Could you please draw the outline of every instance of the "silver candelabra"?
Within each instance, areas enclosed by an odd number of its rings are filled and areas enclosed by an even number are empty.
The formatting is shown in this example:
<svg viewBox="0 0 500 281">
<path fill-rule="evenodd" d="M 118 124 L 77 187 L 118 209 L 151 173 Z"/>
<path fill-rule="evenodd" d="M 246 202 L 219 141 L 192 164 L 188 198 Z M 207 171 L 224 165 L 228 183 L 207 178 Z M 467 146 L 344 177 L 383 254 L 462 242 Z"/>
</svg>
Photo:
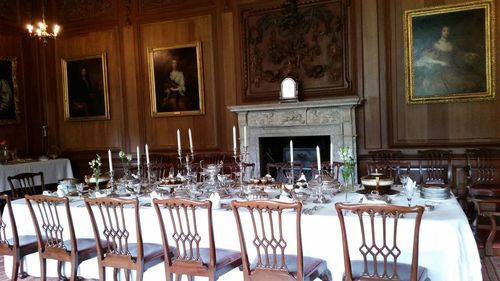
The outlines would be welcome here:
<svg viewBox="0 0 500 281">
<path fill-rule="evenodd" d="M 240 154 L 239 155 L 235 149 L 234 152 L 233 158 L 235 159 L 235 163 L 238 165 L 239 171 L 239 178 L 240 190 L 238 194 L 237 195 L 238 197 L 243 198 L 245 197 L 244 188 L 244 184 L 243 182 L 245 170 L 244 165 L 246 163 L 248 154 L 248 146 L 243 146 L 240 152 Z"/>
</svg>

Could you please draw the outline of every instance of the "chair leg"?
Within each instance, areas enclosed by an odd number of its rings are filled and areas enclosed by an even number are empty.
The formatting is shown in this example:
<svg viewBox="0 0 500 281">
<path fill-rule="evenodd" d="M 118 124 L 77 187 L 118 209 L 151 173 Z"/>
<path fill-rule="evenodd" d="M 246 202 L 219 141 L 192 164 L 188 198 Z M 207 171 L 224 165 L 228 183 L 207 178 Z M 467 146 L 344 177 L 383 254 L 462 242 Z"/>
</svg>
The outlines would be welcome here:
<svg viewBox="0 0 500 281">
<path fill-rule="evenodd" d="M 46 260 L 42 257 L 40 257 L 40 280 L 42 281 L 46 281 Z"/>
<path fill-rule="evenodd" d="M 19 279 L 23 279 L 27 277 L 28 277 L 27 271 L 26 273 L 24 270 L 24 258 L 23 256 L 20 260 L 19 274 L 18 277 Z"/>
<path fill-rule="evenodd" d="M 130 281 L 130 276 L 131 270 L 127 269 L 124 269 L 125 275 L 125 279 L 126 281 Z"/>
<path fill-rule="evenodd" d="M 11 258 L 13 259 L 12 270 L 11 280 L 16 280 L 18 279 L 18 275 L 20 263 L 20 259 L 18 257 L 14 256 Z M 22 264 L 22 259 L 21 262 Z"/>
<path fill-rule="evenodd" d="M 134 281 L 142 281 L 143 279 L 143 273 L 144 273 L 142 268 L 138 269 L 136 271 L 136 280 Z"/>
<path fill-rule="evenodd" d="M 78 279 L 77 273 L 78 267 L 78 258 L 74 258 L 71 263 L 71 275 L 70 280 L 73 281 L 77 281 Z"/>
<path fill-rule="evenodd" d="M 176 281 L 181 281 L 181 279 L 182 275 L 180 274 L 176 274 Z"/>
<path fill-rule="evenodd" d="M 99 266 L 99 280 L 101 281 L 105 281 L 106 277 L 105 274 L 105 267 L 101 266 Z"/>
</svg>

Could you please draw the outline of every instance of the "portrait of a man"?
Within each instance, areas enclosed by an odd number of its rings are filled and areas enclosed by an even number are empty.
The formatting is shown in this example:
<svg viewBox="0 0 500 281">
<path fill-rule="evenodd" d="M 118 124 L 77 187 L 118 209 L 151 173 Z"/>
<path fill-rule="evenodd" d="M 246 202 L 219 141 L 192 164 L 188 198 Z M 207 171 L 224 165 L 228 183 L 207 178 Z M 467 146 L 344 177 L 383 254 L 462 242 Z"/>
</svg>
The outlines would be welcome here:
<svg viewBox="0 0 500 281">
<path fill-rule="evenodd" d="M 75 59 L 63 61 L 63 72 L 65 75 L 66 86 L 65 90 L 66 112 L 66 120 L 93 119 L 108 119 L 108 102 L 105 55 L 100 56 L 79 59 Z"/>
<path fill-rule="evenodd" d="M 153 49 L 149 51 L 150 81 L 151 88 L 152 110 L 153 116 L 198 115 L 203 113 L 203 92 L 200 45 L 199 43 L 177 46 L 175 47 Z"/>
<path fill-rule="evenodd" d="M 408 99 L 409 103 L 424 101 L 432 102 L 439 101 L 447 101 L 480 98 L 490 94 L 491 78 L 491 66 L 488 59 L 491 51 L 491 42 L 487 38 L 492 35 L 489 31 L 488 10 L 480 6 L 452 6 L 430 11 L 420 10 L 407 13 L 407 63 Z"/>
<path fill-rule="evenodd" d="M 14 58 L 0 58 L 0 124 L 7 124 L 16 123 L 18 120 L 18 113 L 17 111 L 18 107 L 17 102 L 18 98 L 17 91 L 16 78 L 17 60 Z"/>
</svg>

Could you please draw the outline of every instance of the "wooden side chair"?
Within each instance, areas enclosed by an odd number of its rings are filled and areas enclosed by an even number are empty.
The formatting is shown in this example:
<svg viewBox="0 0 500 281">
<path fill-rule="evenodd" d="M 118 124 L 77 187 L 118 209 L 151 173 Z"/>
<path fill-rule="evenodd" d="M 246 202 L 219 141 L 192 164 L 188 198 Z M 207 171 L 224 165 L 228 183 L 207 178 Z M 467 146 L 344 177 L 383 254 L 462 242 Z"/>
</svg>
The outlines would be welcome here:
<svg viewBox="0 0 500 281">
<path fill-rule="evenodd" d="M 343 162 L 333 161 L 331 166 L 329 161 L 322 161 L 321 164 L 321 170 L 324 171 L 328 172 L 333 179 L 338 182 L 341 172 L 341 167 L 343 166 Z M 317 174 L 317 170 L 318 170 L 316 161 L 310 164 L 312 165 L 311 166 L 312 174 L 313 176 Z"/>
<path fill-rule="evenodd" d="M 128 281 L 129 274 L 129 270 L 135 270 L 136 274 L 135 281 L 142 281 L 144 271 L 164 261 L 164 257 L 162 245 L 150 243 L 143 243 L 142 238 L 141 225 L 139 213 L 139 203 L 137 198 L 133 199 L 113 198 L 104 197 L 102 198 L 85 198 L 84 201 L 90 217 L 95 238 L 93 242 L 97 249 L 97 258 L 99 266 L 99 280 L 104 281 L 106 276 L 105 273 L 105 268 L 110 267 L 114 268 L 115 279 L 117 277 L 118 269 L 126 269 L 125 273 Z M 130 234 L 135 230 L 136 240 L 134 241 L 130 238 Z M 131 212 L 125 212 L 126 207 Z"/>
<path fill-rule="evenodd" d="M 33 195 L 37 193 L 36 183 L 38 178 L 41 188 L 41 192 L 45 191 L 44 177 L 43 172 L 38 172 L 36 173 L 22 173 L 12 176 L 7 176 L 11 190 L 12 198 L 18 199 L 20 198 L 24 198 L 25 195 Z"/>
<path fill-rule="evenodd" d="M 18 236 L 17 228 L 13 212 L 9 195 L 2 194 L 0 197 L 0 202 L 2 202 L 3 210 L 0 219 L 0 255 L 5 256 L 12 256 L 13 262 L 11 277 L 11 280 L 17 280 L 19 275 L 21 279 L 27 276 L 23 269 L 23 260 L 25 256 L 34 253 L 38 250 L 38 246 L 36 236 L 32 235 L 26 235 Z M 6 217 L 8 221 L 5 220 Z"/>
<path fill-rule="evenodd" d="M 244 280 L 249 281 L 256 280 L 314 280 L 318 278 L 325 281 L 332 280 L 331 274 L 327 267 L 326 261 L 319 258 L 303 256 L 301 233 L 301 214 L 302 206 L 301 202 L 289 203 L 274 201 L 235 201 L 231 203 L 238 230 L 242 259 Z M 295 233 L 286 233 L 283 227 L 286 219 L 286 224 L 295 223 Z M 249 249 L 256 251 L 256 257 L 252 263 L 249 259 Z M 287 249 L 287 245 L 296 245 L 296 250 L 293 254 Z M 295 212 L 286 212 L 291 210 Z"/>
<path fill-rule="evenodd" d="M 179 280 L 181 275 L 187 275 L 190 279 L 194 276 L 199 276 L 208 277 L 208 280 L 213 281 L 217 280 L 220 276 L 241 265 L 241 256 L 240 252 L 224 249 L 218 249 L 215 247 L 212 216 L 212 203 L 209 201 L 194 201 L 186 199 L 153 199 L 153 203 L 158 217 L 163 243 L 164 255 L 172 258 L 165 260 L 166 281 L 171 281 L 174 273 Z M 209 237 L 202 237 L 206 230 Z M 205 209 L 205 212 L 200 213 L 197 211 Z M 200 247 L 205 243 L 209 247 Z"/>
<path fill-rule="evenodd" d="M 336 203 L 335 207 L 339 218 L 342 236 L 345 269 L 344 280 L 348 281 L 359 280 L 392 280 L 409 281 L 428 280 L 426 268 L 418 266 L 419 233 L 422 216 L 424 209 L 421 205 L 410 207 L 391 205 L 353 204 Z M 399 219 L 405 214 L 411 214 L 415 216 L 408 216 L 404 220 L 414 219 L 413 239 L 411 264 L 400 263 L 398 259 L 401 254 L 401 248 L 398 242 L 398 235 L 401 235 Z M 357 217 L 352 219 L 357 225 L 346 226 L 345 213 L 353 213 Z M 353 235 L 353 231 L 361 231 L 361 240 L 358 244 L 349 237 L 359 237 L 358 233 Z M 350 260 L 355 254 L 350 251 L 354 249 L 358 250 L 357 254 L 362 256 L 362 260 Z"/>
<path fill-rule="evenodd" d="M 371 150 L 373 151 L 368 151 L 372 161 L 376 161 L 380 162 L 387 161 L 393 161 L 401 158 L 403 154 L 402 155 L 402 151 L 398 150 Z"/>
<path fill-rule="evenodd" d="M 486 198 L 488 199 L 472 199 L 477 215 L 473 223 L 473 227 L 474 233 L 480 254 L 483 257 L 500 256 L 500 228 L 497 227 L 500 217 L 500 199 Z"/>
<path fill-rule="evenodd" d="M 449 150 L 419 150 L 418 153 L 419 162 L 420 184 L 451 184 L 451 158 L 452 152 Z"/>
<path fill-rule="evenodd" d="M 494 149 L 481 149 L 466 149 L 467 167 L 467 185 L 468 193 L 473 197 L 496 197 L 500 198 L 500 168 L 495 165 L 495 159 L 500 159 L 500 150 Z"/>
<path fill-rule="evenodd" d="M 41 280 L 46 280 L 46 259 L 53 259 L 58 261 L 58 275 L 60 279 L 63 275 L 62 270 L 63 261 L 71 263 L 71 281 L 77 280 L 77 271 L 79 264 L 83 261 L 96 257 L 97 252 L 94 239 L 77 239 L 75 235 L 72 216 L 70 211 L 69 200 L 66 196 L 62 198 L 43 195 L 26 195 L 25 197 L 32 219 L 35 229 L 38 245 L 38 251 L 40 260 Z"/>
<path fill-rule="evenodd" d="M 400 183 L 399 175 L 404 174 L 410 174 L 411 164 L 410 162 L 392 161 L 366 161 L 366 168 L 367 174 L 376 173 L 381 173 L 386 176 L 392 178 L 396 182 Z"/>
</svg>

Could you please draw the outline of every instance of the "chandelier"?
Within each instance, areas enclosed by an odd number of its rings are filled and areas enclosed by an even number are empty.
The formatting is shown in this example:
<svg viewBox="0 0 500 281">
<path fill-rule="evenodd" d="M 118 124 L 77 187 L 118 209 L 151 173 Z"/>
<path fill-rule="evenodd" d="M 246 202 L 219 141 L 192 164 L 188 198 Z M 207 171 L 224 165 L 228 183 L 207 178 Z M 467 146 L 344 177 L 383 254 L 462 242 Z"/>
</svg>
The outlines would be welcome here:
<svg viewBox="0 0 500 281">
<path fill-rule="evenodd" d="M 52 32 L 47 31 L 49 26 L 48 26 L 45 21 L 44 8 L 44 1 L 42 1 L 42 21 L 38 22 L 37 26 L 32 25 L 31 23 L 27 24 L 26 28 L 27 28 L 30 36 L 37 36 L 39 40 L 43 40 L 43 43 L 47 43 L 47 38 L 56 38 L 58 34 L 60 31 L 60 26 L 56 24 L 53 25 Z"/>
</svg>

